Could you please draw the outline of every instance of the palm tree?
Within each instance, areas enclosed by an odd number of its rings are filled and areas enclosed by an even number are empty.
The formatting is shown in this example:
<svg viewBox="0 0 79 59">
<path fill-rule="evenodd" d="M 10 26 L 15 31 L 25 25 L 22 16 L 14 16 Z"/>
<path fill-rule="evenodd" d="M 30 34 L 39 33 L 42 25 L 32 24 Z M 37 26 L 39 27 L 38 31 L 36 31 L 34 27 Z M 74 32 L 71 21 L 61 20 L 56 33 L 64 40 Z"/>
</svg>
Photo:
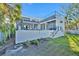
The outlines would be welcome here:
<svg viewBox="0 0 79 59">
<path fill-rule="evenodd" d="M 1 20 L 6 20 L 7 17 L 9 20 L 9 25 L 8 23 L 9 30 L 8 28 L 9 34 L 9 35 L 12 34 L 14 34 L 15 29 L 15 25 L 16 21 L 20 19 L 21 15 L 21 8 L 20 4 L 13 4 L 1 3 L 0 6 L 0 12 L 1 12 L 4 19 Z M 4 25 L 6 25 L 5 23 Z M 4 27 L 3 26 L 3 28 L 4 28 Z M 6 28 L 7 28 L 7 27 L 6 26 Z"/>
<path fill-rule="evenodd" d="M 12 19 L 10 21 L 10 28 L 11 34 L 14 34 L 15 32 L 15 25 L 16 21 L 20 20 L 21 16 L 21 9 L 20 4 L 18 4 L 14 7 L 9 7 L 9 14 L 10 12 L 9 16 L 11 17 L 8 18 Z"/>
</svg>

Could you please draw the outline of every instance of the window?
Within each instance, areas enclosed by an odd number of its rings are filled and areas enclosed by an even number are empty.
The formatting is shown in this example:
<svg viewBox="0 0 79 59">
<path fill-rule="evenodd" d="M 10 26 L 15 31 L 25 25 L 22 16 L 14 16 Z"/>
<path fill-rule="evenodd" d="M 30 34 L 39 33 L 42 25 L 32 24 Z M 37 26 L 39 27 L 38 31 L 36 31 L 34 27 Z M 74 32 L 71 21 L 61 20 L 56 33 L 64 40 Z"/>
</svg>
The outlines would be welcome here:
<svg viewBox="0 0 79 59">
<path fill-rule="evenodd" d="M 60 21 L 60 23 L 63 23 L 63 21 Z"/>
</svg>

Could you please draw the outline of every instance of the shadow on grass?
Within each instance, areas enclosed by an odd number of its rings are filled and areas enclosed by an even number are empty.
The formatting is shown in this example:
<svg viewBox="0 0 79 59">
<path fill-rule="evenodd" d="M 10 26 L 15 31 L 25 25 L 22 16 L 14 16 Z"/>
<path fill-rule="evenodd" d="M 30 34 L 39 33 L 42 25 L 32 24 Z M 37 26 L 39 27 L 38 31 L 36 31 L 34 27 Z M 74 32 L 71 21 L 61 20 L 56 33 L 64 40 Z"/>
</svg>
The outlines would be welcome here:
<svg viewBox="0 0 79 59">
<path fill-rule="evenodd" d="M 70 48 L 72 51 L 73 52 L 77 55 L 79 55 L 79 35 L 71 34 L 66 34 L 66 36 L 68 40 Z"/>
</svg>

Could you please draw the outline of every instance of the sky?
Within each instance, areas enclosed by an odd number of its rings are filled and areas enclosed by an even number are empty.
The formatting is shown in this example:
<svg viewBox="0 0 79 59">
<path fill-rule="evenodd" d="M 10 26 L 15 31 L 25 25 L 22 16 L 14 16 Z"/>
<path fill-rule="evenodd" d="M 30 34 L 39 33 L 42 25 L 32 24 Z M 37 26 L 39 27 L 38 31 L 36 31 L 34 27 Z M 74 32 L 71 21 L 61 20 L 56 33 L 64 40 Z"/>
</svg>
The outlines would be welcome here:
<svg viewBox="0 0 79 59">
<path fill-rule="evenodd" d="M 21 3 L 22 9 L 22 16 L 27 16 L 39 18 L 45 18 L 49 16 L 50 15 L 51 15 L 56 11 L 60 11 L 63 5 L 65 7 L 66 4 L 58 3 L 23 3 L 22 5 Z"/>
</svg>

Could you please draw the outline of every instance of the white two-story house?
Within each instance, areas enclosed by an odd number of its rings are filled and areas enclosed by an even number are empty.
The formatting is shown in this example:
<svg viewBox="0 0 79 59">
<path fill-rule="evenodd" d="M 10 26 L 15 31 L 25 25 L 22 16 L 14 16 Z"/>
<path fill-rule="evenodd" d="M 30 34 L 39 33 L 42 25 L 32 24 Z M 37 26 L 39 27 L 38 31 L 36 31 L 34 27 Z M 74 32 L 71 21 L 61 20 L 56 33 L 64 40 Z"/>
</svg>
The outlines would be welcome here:
<svg viewBox="0 0 79 59">
<path fill-rule="evenodd" d="M 62 15 L 57 13 L 55 14 L 54 14 L 44 19 L 41 19 L 29 17 L 25 16 L 27 17 L 22 17 L 21 20 L 16 23 L 16 30 L 17 28 L 16 36 L 16 40 L 17 42 L 21 42 L 26 40 L 30 40 L 42 38 L 51 37 L 57 37 L 64 36 L 64 17 L 60 16 Z"/>
</svg>

